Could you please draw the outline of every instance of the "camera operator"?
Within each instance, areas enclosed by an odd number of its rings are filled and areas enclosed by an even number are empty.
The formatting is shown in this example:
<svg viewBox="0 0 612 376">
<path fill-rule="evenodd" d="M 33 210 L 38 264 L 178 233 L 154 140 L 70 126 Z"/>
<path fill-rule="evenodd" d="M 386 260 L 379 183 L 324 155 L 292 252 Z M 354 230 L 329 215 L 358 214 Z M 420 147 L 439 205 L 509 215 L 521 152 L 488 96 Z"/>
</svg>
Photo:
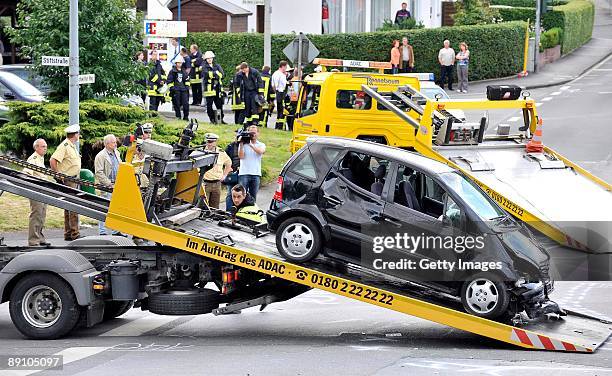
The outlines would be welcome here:
<svg viewBox="0 0 612 376">
<path fill-rule="evenodd" d="M 247 128 L 247 133 L 243 132 L 241 138 L 239 145 L 238 153 L 240 160 L 239 179 L 239 183 L 244 186 L 249 194 L 254 198 L 255 200 L 259 189 L 261 174 L 261 164 L 263 155 L 266 149 L 266 145 L 258 140 L 259 132 L 258 127 L 253 125 Z"/>
</svg>

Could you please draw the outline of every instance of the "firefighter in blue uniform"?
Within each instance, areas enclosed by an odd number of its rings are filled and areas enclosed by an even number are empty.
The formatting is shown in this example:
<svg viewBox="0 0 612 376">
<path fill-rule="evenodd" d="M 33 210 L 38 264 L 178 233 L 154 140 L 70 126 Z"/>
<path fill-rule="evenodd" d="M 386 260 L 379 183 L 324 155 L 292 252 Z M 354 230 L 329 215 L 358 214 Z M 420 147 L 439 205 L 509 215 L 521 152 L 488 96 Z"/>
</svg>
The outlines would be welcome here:
<svg viewBox="0 0 612 376">
<path fill-rule="evenodd" d="M 171 94 L 174 111 L 177 118 L 181 119 L 181 108 L 183 112 L 182 120 L 188 120 L 189 114 L 189 97 L 190 79 L 188 74 L 183 66 L 184 60 L 181 56 L 176 56 L 174 66 L 168 75 L 167 82 Z"/>
<path fill-rule="evenodd" d="M 245 105 L 241 93 L 241 79 L 242 75 L 240 69 L 240 64 L 236 68 L 236 72 L 234 76 L 230 85 L 231 97 L 231 109 L 234 113 L 234 124 L 242 124 L 244 120 L 244 115 Z"/>
<path fill-rule="evenodd" d="M 265 100 L 263 97 L 264 91 L 264 83 L 259 72 L 254 68 L 249 67 L 247 63 L 243 62 L 240 66 L 240 88 L 242 99 L 245 105 L 244 116 L 244 125 L 258 125 L 259 121 L 259 112 L 261 105 Z"/>
<path fill-rule="evenodd" d="M 158 52 L 154 50 L 151 52 L 151 56 L 149 62 L 149 74 L 147 82 L 147 94 L 149 97 L 149 111 L 157 111 L 160 104 L 164 102 L 164 94 L 160 92 L 164 84 L 164 80 L 165 74 L 161 63 L 158 59 Z"/>
<path fill-rule="evenodd" d="M 202 105 L 202 73 L 203 61 L 202 54 L 199 50 L 199 48 L 195 43 L 190 46 L 192 68 L 190 72 L 190 79 L 192 94 L 192 105 L 198 106 Z"/>
<path fill-rule="evenodd" d="M 224 124 L 223 103 L 222 81 L 224 74 L 223 70 L 220 65 L 214 62 L 215 54 L 211 51 L 206 51 L 203 56 L 204 60 L 202 71 L 204 92 L 204 96 L 206 99 L 206 105 L 208 117 L 213 124 L 217 123 L 217 117 L 213 108 L 213 104 L 220 113 L 220 122 Z"/>
</svg>

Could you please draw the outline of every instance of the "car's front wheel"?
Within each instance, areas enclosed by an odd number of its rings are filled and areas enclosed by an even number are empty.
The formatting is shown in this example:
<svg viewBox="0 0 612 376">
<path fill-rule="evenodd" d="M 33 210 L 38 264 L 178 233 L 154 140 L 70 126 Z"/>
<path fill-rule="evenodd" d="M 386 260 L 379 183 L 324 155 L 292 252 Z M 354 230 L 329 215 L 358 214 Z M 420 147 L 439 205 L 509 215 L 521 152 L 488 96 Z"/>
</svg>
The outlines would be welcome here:
<svg viewBox="0 0 612 376">
<path fill-rule="evenodd" d="M 464 282 L 461 291 L 461 298 L 464 308 L 468 313 L 488 319 L 495 319 L 505 315 L 507 311 L 510 299 L 510 294 L 504 282 L 498 276 L 488 273 L 480 273 L 475 275 L 470 279 Z"/>
<path fill-rule="evenodd" d="M 310 219 L 305 217 L 292 217 L 282 222 L 276 232 L 276 240 L 277 248 L 284 257 L 289 260 L 297 263 L 301 263 L 309 261 L 315 258 L 321 250 L 323 237 L 316 223 Z"/>
</svg>

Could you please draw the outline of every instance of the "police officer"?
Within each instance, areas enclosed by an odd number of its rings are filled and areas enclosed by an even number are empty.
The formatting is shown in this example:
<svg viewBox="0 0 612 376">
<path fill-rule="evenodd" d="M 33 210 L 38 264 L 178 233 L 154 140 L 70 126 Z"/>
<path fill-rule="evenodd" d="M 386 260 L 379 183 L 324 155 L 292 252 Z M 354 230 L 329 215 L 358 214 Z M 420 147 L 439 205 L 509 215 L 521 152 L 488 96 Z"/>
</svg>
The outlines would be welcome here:
<svg viewBox="0 0 612 376">
<path fill-rule="evenodd" d="M 37 201 L 30 200 L 30 210 L 29 220 L 28 243 L 29 246 L 43 246 L 50 245 L 50 243 L 46 242 L 44 235 L 42 232 L 45 222 L 47 205 Z M 33 142 L 34 152 L 27 160 L 28 163 L 44 168 L 44 156 L 47 151 L 47 144 L 45 140 L 40 138 Z M 41 179 L 48 180 L 47 176 L 39 172 L 27 169 L 25 169 L 24 173 Z"/>
<path fill-rule="evenodd" d="M 244 125 L 257 125 L 259 117 L 259 106 L 257 97 L 264 94 L 264 84 L 260 73 L 255 68 L 251 68 L 245 61 L 240 66 L 240 80 L 242 100 L 245 104 L 244 121 Z"/>
<path fill-rule="evenodd" d="M 242 99 L 241 90 L 241 79 L 242 75 L 240 69 L 240 64 L 236 68 L 236 72 L 232 81 L 230 85 L 232 102 L 231 106 L 231 110 L 234 111 L 234 124 L 242 124 L 244 120 L 244 115 L 245 105 Z"/>
<path fill-rule="evenodd" d="M 149 97 L 149 111 L 158 111 L 158 107 L 164 100 L 164 95 L 160 91 L 164 83 L 163 79 L 165 74 L 161 63 L 158 59 L 158 52 L 154 50 L 151 53 L 149 64 L 149 76 L 147 81 L 147 85 L 148 89 L 147 93 Z"/>
<path fill-rule="evenodd" d="M 184 60 L 182 56 L 176 57 L 174 66 L 170 72 L 169 72 L 167 81 L 171 96 L 176 118 L 181 119 L 181 107 L 183 111 L 183 120 L 188 120 L 189 114 L 189 97 L 190 79 L 188 74 L 183 66 Z"/>
<path fill-rule="evenodd" d="M 246 192 L 245 187 L 240 184 L 238 184 L 232 188 L 232 198 L 233 206 L 231 210 L 230 210 L 238 221 L 243 222 L 248 225 L 254 225 L 266 222 L 265 221 L 265 213 L 259 208 L 250 194 Z"/>
<path fill-rule="evenodd" d="M 196 44 L 192 44 L 190 47 L 191 56 L 190 54 L 192 68 L 190 72 L 190 78 L 192 94 L 192 105 L 196 106 L 200 106 L 202 103 L 202 75 L 203 61 L 202 54 L 199 50 L 199 48 Z"/>
<path fill-rule="evenodd" d="M 225 151 L 217 146 L 217 143 L 219 136 L 213 133 L 208 133 L 205 135 L 206 143 L 205 150 L 209 152 L 218 153 L 217 161 L 215 165 L 204 174 L 204 187 L 209 207 L 219 209 L 222 182 L 232 170 L 232 161 Z"/>
<path fill-rule="evenodd" d="M 204 95 L 206 101 L 207 113 L 211 123 L 215 124 L 217 121 L 213 107 L 213 103 L 220 114 L 220 120 L 222 124 L 226 124 L 223 120 L 223 108 L 222 81 L 224 73 L 220 65 L 214 62 L 215 54 L 211 51 L 206 51 L 203 56 L 204 60 L 202 73 L 203 77 Z"/>
<path fill-rule="evenodd" d="M 80 128 L 78 124 L 74 124 L 65 128 L 66 139 L 60 143 L 51 157 L 50 162 L 51 169 L 62 174 L 77 178 L 79 177 L 81 168 L 81 157 L 78 151 L 78 145 L 80 133 Z M 78 216 L 77 213 L 64 210 L 64 240 L 69 241 L 79 238 Z M 78 184 L 68 181 L 62 181 L 64 185 L 74 188 L 78 188 Z"/>
</svg>

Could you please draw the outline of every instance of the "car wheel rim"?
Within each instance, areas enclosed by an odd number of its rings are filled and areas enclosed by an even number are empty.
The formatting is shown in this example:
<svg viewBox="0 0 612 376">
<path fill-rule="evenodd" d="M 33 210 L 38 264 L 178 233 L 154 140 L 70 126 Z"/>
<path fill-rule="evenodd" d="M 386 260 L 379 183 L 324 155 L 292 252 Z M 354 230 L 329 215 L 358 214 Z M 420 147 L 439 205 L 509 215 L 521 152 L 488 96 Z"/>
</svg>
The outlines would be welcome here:
<svg viewBox="0 0 612 376">
<path fill-rule="evenodd" d="M 293 223 L 286 227 L 282 232 L 281 237 L 283 248 L 290 256 L 300 258 L 305 256 L 313 249 L 314 243 L 314 237 L 311 229 L 304 225 L 299 223 Z"/>
<path fill-rule="evenodd" d="M 485 314 L 489 313 L 495 309 L 499 300 L 499 292 L 496 285 L 491 281 L 487 279 L 476 279 L 469 284 L 466 290 L 466 300 L 469 307 L 475 312 L 481 314 Z"/>
<path fill-rule="evenodd" d="M 22 303 L 22 314 L 26 321 L 32 326 L 38 328 L 48 328 L 57 322 L 61 315 L 62 309 L 62 303 L 61 299 L 56 291 L 48 286 L 39 285 L 29 289 L 24 296 Z"/>
</svg>

